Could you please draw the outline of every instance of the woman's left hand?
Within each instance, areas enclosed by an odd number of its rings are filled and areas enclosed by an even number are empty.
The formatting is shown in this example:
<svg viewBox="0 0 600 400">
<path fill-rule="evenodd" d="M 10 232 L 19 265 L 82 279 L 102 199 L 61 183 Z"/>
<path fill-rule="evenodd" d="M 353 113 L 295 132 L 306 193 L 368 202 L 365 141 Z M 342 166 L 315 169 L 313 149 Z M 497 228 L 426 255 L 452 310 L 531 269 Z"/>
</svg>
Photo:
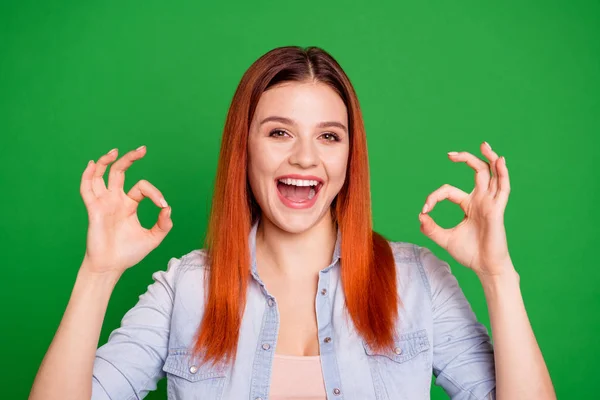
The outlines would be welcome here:
<svg viewBox="0 0 600 400">
<path fill-rule="evenodd" d="M 474 271 L 480 278 L 494 276 L 514 270 L 508 250 L 504 221 L 504 214 L 510 191 L 509 175 L 504 157 L 499 157 L 485 141 L 480 148 L 489 163 L 467 152 L 451 152 L 447 154 L 452 162 L 464 162 L 475 170 L 475 187 L 470 194 L 448 184 L 443 185 L 428 196 L 419 218 L 422 232 L 447 251 L 455 260 Z M 464 219 L 453 228 L 445 229 L 436 224 L 428 214 L 436 204 L 445 199 L 459 205 L 465 214 Z"/>
</svg>

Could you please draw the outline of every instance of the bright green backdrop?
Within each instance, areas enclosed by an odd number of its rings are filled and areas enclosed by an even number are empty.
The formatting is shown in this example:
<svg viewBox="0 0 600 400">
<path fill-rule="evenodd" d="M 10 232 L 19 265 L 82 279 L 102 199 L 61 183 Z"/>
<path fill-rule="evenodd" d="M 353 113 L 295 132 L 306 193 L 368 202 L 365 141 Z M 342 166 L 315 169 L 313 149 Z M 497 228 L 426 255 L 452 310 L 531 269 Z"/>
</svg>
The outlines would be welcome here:
<svg viewBox="0 0 600 400">
<path fill-rule="evenodd" d="M 390 238 L 428 246 L 443 259 L 449 256 L 419 232 L 417 215 L 427 194 L 446 182 L 470 191 L 474 178 L 465 164 L 453 165 L 445 155 L 450 150 L 476 151 L 484 139 L 507 158 L 513 189 L 506 216 L 510 250 L 518 270 L 529 315 L 561 400 L 597 397 L 592 367 L 600 354 L 596 333 L 600 329 L 598 248 L 599 196 L 598 160 L 600 124 L 600 4 L 596 1 L 514 1 L 486 5 L 479 1 L 388 1 L 384 2 L 328 1 L 232 1 L 208 5 L 200 1 L 4 1 L 0 8 L 0 36 L 1 234 L 3 282 L 2 379 L 1 399 L 24 399 L 65 308 L 85 247 L 87 216 L 79 194 L 80 176 L 87 162 L 118 146 L 122 154 L 145 143 L 149 153 L 128 172 L 127 189 L 142 177 L 157 185 L 173 208 L 174 229 L 160 247 L 122 277 L 112 297 L 101 338 L 102 343 L 150 282 L 152 271 L 166 268 L 167 260 L 200 247 L 205 229 L 221 132 L 229 102 L 243 71 L 259 56 L 277 45 L 318 45 L 331 52 L 345 68 L 356 87 L 364 112 L 369 142 L 375 228 Z M 486 306 L 480 284 L 472 272 L 450 261 L 479 318 L 489 326 Z M 458 208 L 445 202 L 432 214 L 444 225 L 454 224 L 462 218 Z M 140 208 L 144 226 L 152 226 L 158 210 L 147 199 Z M 164 381 L 150 399 L 165 398 Z M 447 398 L 439 388 L 433 387 L 432 399 Z"/>
</svg>

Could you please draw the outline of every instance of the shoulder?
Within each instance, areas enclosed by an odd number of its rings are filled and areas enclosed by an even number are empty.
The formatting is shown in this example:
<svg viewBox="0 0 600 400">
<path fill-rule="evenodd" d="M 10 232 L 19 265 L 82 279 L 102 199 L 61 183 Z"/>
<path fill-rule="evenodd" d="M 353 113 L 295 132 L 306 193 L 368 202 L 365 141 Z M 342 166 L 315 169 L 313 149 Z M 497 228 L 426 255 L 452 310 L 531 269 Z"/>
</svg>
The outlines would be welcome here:
<svg viewBox="0 0 600 400">
<path fill-rule="evenodd" d="M 432 281 L 434 281 L 442 274 L 447 274 L 451 273 L 449 264 L 445 261 L 439 258 L 428 248 L 413 243 L 388 241 L 393 253 L 396 266 L 398 279 L 410 280 L 417 279 L 421 280 L 426 290 L 431 294 L 432 290 Z"/>
<path fill-rule="evenodd" d="M 196 249 L 184 254 L 178 258 L 174 257 L 169 261 L 172 262 L 181 270 L 193 269 L 204 269 L 208 268 L 208 257 L 206 249 Z"/>
<path fill-rule="evenodd" d="M 395 241 L 388 241 L 394 255 L 396 262 L 405 262 L 414 263 L 424 268 L 429 268 L 431 263 L 436 264 L 443 261 L 438 258 L 429 248 L 407 242 Z"/>
<path fill-rule="evenodd" d="M 387 241 L 391 248 L 394 258 L 397 263 L 400 262 L 417 263 L 419 255 L 418 253 L 420 247 L 417 245 L 412 243 L 397 241 Z"/>
<path fill-rule="evenodd" d="M 208 259 L 206 249 L 195 249 L 176 257 L 175 255 L 168 260 L 166 270 L 159 270 L 153 273 L 154 280 L 167 280 L 173 286 L 175 286 L 182 281 L 182 277 L 192 274 L 192 275 L 196 274 L 202 279 L 204 275 L 203 272 L 208 269 Z"/>
<path fill-rule="evenodd" d="M 203 312 L 208 279 L 207 273 L 209 266 L 207 252 L 201 249 L 195 249 L 179 256 L 170 258 L 166 270 L 160 270 L 153 273 L 153 285 L 168 292 L 171 317 L 173 321 L 171 328 L 178 334 L 192 334 L 187 331 L 191 328 L 190 321 L 198 322 Z M 195 307 L 190 307 L 191 303 Z"/>
<path fill-rule="evenodd" d="M 406 242 L 396 242 L 388 241 L 397 264 L 410 264 L 414 265 L 428 274 L 437 272 L 435 270 L 443 269 L 450 270 L 449 264 L 434 254 L 429 248 Z"/>
</svg>

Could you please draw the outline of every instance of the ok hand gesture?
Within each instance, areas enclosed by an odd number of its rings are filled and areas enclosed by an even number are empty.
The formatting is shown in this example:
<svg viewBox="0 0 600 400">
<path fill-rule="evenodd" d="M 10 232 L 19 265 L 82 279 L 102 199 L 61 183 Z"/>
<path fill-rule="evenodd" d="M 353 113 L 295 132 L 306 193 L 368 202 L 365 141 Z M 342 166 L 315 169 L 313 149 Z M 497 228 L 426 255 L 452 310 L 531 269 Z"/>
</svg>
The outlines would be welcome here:
<svg viewBox="0 0 600 400">
<path fill-rule="evenodd" d="M 126 195 L 123 189 L 126 170 L 137 160 L 142 159 L 147 149 L 143 146 L 136 150 L 131 151 L 123 156 L 111 166 L 108 181 L 108 188 L 105 184 L 103 177 L 109 163 L 115 161 L 119 150 L 115 149 L 101 157 L 96 164 L 91 160 L 82 175 L 80 192 L 88 212 L 89 222 L 87 238 L 87 246 L 83 264 L 90 272 L 99 273 L 112 272 L 121 273 L 126 269 L 138 263 L 155 248 L 159 245 L 173 226 L 170 216 L 171 210 L 160 191 L 146 180 L 139 180 Z M 154 204 L 161 208 L 157 223 L 149 230 L 142 227 L 137 215 L 138 204 L 146 197 L 150 198 Z"/>
<path fill-rule="evenodd" d="M 481 152 L 487 158 L 487 162 L 467 152 L 451 152 L 447 154 L 452 162 L 464 162 L 475 171 L 475 186 L 472 192 L 468 194 L 453 186 L 445 184 L 428 196 L 419 217 L 422 232 L 447 251 L 456 261 L 473 270 L 480 278 L 497 275 L 513 268 L 508 249 L 504 221 L 504 213 L 510 190 L 509 176 L 504 157 L 499 157 L 485 141 L 481 146 Z M 436 204 L 445 199 L 459 205 L 464 212 L 464 219 L 455 227 L 448 229 L 440 228 L 428 214 Z"/>
</svg>

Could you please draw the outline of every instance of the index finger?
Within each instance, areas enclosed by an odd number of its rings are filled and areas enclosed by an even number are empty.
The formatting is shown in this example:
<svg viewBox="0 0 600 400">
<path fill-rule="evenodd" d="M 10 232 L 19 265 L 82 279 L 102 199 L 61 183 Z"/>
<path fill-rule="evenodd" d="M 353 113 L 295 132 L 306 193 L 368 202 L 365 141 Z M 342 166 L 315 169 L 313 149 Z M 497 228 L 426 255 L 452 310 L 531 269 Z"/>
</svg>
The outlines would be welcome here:
<svg viewBox="0 0 600 400">
<path fill-rule="evenodd" d="M 448 155 L 452 161 L 457 162 L 464 162 L 475 171 L 475 180 L 476 188 L 482 190 L 488 190 L 490 182 L 490 165 L 486 162 L 468 152 L 449 152 Z"/>
<path fill-rule="evenodd" d="M 125 171 L 137 160 L 138 160 L 144 156 L 146 152 L 146 146 L 141 146 L 137 149 L 129 152 L 123 156 L 118 160 L 114 162 L 110 169 L 108 183 L 108 190 L 116 190 L 120 189 L 123 190 L 125 178 Z"/>
</svg>

